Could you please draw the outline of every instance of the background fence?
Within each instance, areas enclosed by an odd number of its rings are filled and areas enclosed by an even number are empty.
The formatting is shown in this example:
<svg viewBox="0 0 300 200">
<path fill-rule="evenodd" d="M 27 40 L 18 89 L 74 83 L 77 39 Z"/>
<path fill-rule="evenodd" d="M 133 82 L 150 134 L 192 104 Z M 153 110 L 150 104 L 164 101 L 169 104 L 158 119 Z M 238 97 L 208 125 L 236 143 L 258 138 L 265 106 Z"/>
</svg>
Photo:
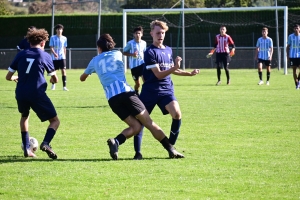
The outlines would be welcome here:
<svg viewBox="0 0 300 200">
<path fill-rule="evenodd" d="M 97 51 L 96 48 L 67 48 L 67 68 L 72 69 L 82 69 L 86 68 L 89 62 L 93 57 L 97 55 Z M 199 69 L 208 68 L 214 68 L 215 66 L 214 62 L 215 56 L 209 59 L 206 58 L 207 53 L 209 52 L 210 48 L 206 47 L 205 48 L 193 47 L 187 47 L 186 50 L 186 68 L 201 68 Z M 230 66 L 231 69 L 253 69 L 257 67 L 255 61 L 254 62 L 255 48 L 253 47 L 236 47 L 236 55 L 232 59 Z M 7 69 L 17 53 L 17 49 L 0 49 L 0 69 Z M 277 49 L 274 47 L 274 51 L 272 63 L 272 68 L 276 69 L 278 65 L 277 54 Z M 173 48 L 173 54 L 181 56 L 180 53 L 183 52 L 179 49 Z M 280 48 L 281 56 L 284 49 Z M 49 49 L 46 49 L 47 52 L 50 52 Z M 120 47 L 119 50 L 123 50 Z M 178 55 L 176 53 L 178 49 Z M 280 59 L 283 61 L 283 58 Z"/>
</svg>

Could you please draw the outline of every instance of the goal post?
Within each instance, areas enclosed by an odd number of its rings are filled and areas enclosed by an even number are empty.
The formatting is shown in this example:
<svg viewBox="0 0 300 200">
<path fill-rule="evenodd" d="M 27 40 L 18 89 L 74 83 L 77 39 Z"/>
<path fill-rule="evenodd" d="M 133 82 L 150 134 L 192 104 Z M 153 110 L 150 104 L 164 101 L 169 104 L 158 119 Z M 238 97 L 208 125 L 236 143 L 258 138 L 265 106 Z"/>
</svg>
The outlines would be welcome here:
<svg viewBox="0 0 300 200">
<path fill-rule="evenodd" d="M 268 10 L 274 11 L 273 21 L 275 17 L 275 10 L 277 13 L 277 10 L 283 11 L 283 21 L 281 26 L 283 27 L 283 31 L 281 32 L 281 36 L 283 44 L 283 62 L 284 74 L 287 74 L 287 60 L 285 48 L 287 44 L 288 30 L 288 6 L 278 6 L 276 7 L 243 7 L 221 8 L 182 8 L 160 9 L 123 9 L 123 47 L 125 47 L 128 40 L 128 14 L 130 13 L 138 15 L 146 14 L 151 15 L 151 13 L 163 13 L 163 15 L 166 13 L 178 13 L 179 16 L 182 12 L 182 25 L 177 27 L 182 29 L 182 39 L 181 43 L 182 53 L 182 68 L 185 69 L 186 65 L 186 49 L 189 49 L 186 46 L 186 38 L 185 29 L 189 28 L 189 24 L 185 22 L 186 18 L 184 17 L 186 13 L 193 13 L 226 12 L 250 11 L 270 11 Z M 127 59 L 125 55 L 124 57 L 125 71 L 127 68 Z M 210 21 L 208 22 L 220 25 L 224 23 L 218 21 L 216 22 Z M 149 28 L 151 20 L 155 19 L 149 17 L 147 23 Z M 262 26 L 267 26 L 263 23 L 256 22 L 262 29 Z M 200 23 L 196 22 L 194 24 L 199 23 L 195 26 L 201 27 L 201 20 L 203 19 L 199 19 Z M 280 54 L 278 54 L 278 59 L 280 62 Z M 281 63 L 278 63 L 280 69 Z M 238 22 L 235 27 L 239 26 Z M 226 24 L 230 24 L 230 22 L 226 22 Z M 167 24 L 172 23 L 167 21 Z M 145 32 L 144 37 L 146 34 L 150 34 Z M 278 45 L 277 49 L 281 47 Z M 202 48 L 206 48 L 203 45 Z M 255 47 L 255 44 L 252 45 Z"/>
</svg>

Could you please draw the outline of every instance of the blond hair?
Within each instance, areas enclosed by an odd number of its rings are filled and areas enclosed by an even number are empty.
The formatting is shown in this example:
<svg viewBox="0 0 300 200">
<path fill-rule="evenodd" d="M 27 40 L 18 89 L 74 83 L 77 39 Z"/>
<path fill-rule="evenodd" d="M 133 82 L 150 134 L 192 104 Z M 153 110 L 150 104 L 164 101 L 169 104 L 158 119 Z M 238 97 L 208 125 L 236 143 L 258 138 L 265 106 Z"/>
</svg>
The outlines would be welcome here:
<svg viewBox="0 0 300 200">
<path fill-rule="evenodd" d="M 154 26 L 158 26 L 164 30 L 167 31 L 169 28 L 165 22 L 157 20 L 155 20 L 151 22 L 150 25 L 151 30 L 152 30 L 156 27 Z"/>
</svg>

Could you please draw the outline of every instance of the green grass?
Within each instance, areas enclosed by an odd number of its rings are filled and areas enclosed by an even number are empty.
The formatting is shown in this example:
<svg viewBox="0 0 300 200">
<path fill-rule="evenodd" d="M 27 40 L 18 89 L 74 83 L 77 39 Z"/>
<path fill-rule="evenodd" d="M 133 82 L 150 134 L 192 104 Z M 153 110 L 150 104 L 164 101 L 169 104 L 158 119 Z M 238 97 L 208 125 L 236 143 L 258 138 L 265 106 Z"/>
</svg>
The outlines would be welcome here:
<svg viewBox="0 0 300 200">
<path fill-rule="evenodd" d="M 145 130 L 142 151 L 145 160 L 139 161 L 131 160 L 134 154 L 132 138 L 119 148 L 120 161 L 112 161 L 109 155 L 106 140 L 117 135 L 126 125 L 117 118 L 111 111 L 104 96 L 102 88 L 96 75 L 91 76 L 86 82 L 80 83 L 79 77 L 83 70 L 67 70 L 69 92 L 62 92 L 61 81 L 57 86 L 57 91 L 46 91 L 56 107 L 61 124 L 52 143 L 53 148 L 59 156 L 55 161 L 50 160 L 44 152 L 37 151 L 38 159 L 24 159 L 20 146 L 19 115 L 14 97 L 15 83 L 5 81 L 6 70 L 0 70 L 0 110 L 0 199 L 160 199 L 252 199 L 300 199 L 300 158 L 299 103 L 300 91 L 295 89 L 290 68 L 289 75 L 283 75 L 282 71 L 273 70 L 271 74 L 270 86 L 257 86 L 258 79 L 257 70 L 231 70 L 231 86 L 224 84 L 225 74 L 222 70 L 223 85 L 215 86 L 216 78 L 216 70 L 204 70 L 196 77 L 183 77 L 173 76 L 175 90 L 183 115 L 180 135 L 176 145 L 177 150 L 185 154 L 186 159 L 170 160 L 167 153 L 151 135 L 149 131 Z M 30 119 L 30 134 L 42 142 L 48 122 L 41 123 L 33 112 Z M 151 116 L 165 131 L 169 135 L 171 116 L 163 116 L 156 107 Z M 126 79 L 133 85 L 129 72 Z M 265 69 L 263 73 L 265 80 Z"/>
</svg>

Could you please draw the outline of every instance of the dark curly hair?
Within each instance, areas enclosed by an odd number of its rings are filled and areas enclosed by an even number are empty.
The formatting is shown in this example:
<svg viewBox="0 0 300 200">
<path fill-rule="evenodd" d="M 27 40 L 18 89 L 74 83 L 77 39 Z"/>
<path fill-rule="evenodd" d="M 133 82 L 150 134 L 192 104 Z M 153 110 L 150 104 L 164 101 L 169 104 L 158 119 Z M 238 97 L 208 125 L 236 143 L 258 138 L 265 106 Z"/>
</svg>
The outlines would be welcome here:
<svg viewBox="0 0 300 200">
<path fill-rule="evenodd" d="M 108 34 L 102 34 L 99 38 L 97 42 L 97 46 L 101 48 L 102 52 L 110 51 L 111 50 L 115 47 L 116 43 L 114 42 L 112 37 Z"/>
<path fill-rule="evenodd" d="M 31 45 L 35 45 L 40 44 L 40 42 L 44 41 L 48 41 L 49 37 L 49 36 L 48 32 L 44 29 L 30 29 L 32 30 L 28 30 L 26 37 L 28 41 Z"/>
</svg>

